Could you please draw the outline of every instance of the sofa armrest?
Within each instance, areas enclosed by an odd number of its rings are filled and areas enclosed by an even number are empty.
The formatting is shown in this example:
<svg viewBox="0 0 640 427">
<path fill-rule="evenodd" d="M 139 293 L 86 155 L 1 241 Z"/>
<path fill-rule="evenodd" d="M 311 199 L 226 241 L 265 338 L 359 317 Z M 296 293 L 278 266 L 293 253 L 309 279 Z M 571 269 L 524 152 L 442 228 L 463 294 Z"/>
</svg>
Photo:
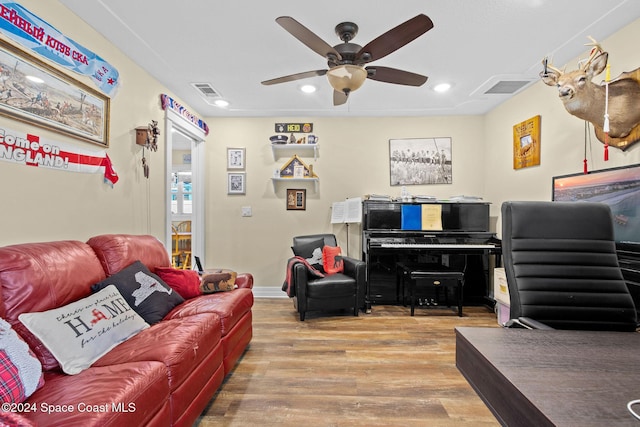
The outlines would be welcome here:
<svg viewBox="0 0 640 427">
<path fill-rule="evenodd" d="M 358 297 L 358 302 L 359 308 L 364 308 L 365 304 L 366 282 L 365 278 L 366 274 L 366 262 L 351 257 L 343 256 L 344 268 L 344 274 L 355 279 L 356 281 Z"/>
<path fill-rule="evenodd" d="M 344 274 L 357 279 L 357 274 L 360 268 L 366 268 L 365 262 L 351 257 L 343 256 L 342 257 L 344 265 Z"/>
<path fill-rule="evenodd" d="M 251 273 L 238 273 L 236 279 L 235 284 L 236 284 L 238 288 L 244 288 L 253 289 L 254 279 Z"/>
<path fill-rule="evenodd" d="M 301 299 L 306 299 L 306 290 L 308 282 L 308 277 L 309 273 L 308 269 L 305 265 L 301 263 L 293 264 L 293 268 L 292 277 L 293 281 L 292 285 L 295 287 L 294 294 L 298 299 L 303 298 Z"/>
</svg>

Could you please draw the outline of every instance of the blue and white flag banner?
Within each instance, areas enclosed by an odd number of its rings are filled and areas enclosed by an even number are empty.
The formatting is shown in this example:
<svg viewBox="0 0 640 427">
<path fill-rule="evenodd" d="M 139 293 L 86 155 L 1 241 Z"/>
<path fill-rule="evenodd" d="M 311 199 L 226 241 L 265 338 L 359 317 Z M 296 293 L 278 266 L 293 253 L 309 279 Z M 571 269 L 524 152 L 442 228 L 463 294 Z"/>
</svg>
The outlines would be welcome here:
<svg viewBox="0 0 640 427">
<path fill-rule="evenodd" d="M 91 51 L 69 39 L 49 24 L 15 2 L 0 0 L 0 32 L 13 40 L 30 49 L 41 56 L 57 64 L 80 74 L 89 76 L 94 83 L 103 93 L 110 95 L 115 92 L 119 82 L 118 80 L 119 74 L 115 68 Z"/>
<path fill-rule="evenodd" d="M 188 121 L 202 130 L 207 136 L 209 133 L 209 128 L 207 124 L 201 119 L 192 113 L 179 103 L 172 98 L 165 94 L 160 94 L 161 102 L 161 106 L 163 110 L 169 109 L 173 111 Z"/>
</svg>

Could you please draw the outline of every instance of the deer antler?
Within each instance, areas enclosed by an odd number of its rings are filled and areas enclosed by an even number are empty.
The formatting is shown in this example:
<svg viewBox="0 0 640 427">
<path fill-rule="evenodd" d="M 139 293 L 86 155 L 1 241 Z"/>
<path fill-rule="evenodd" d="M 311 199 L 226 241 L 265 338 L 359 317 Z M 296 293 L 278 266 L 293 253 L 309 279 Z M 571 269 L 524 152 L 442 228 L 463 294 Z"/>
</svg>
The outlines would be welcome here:
<svg viewBox="0 0 640 427">
<path fill-rule="evenodd" d="M 553 66 L 548 58 L 549 57 L 545 57 L 542 62 L 543 66 L 543 71 L 542 75 L 547 76 L 548 74 L 548 70 L 550 70 L 559 75 L 561 75 L 565 73 L 565 69 L 561 70 Z"/>
<path fill-rule="evenodd" d="M 592 49 L 590 51 L 590 55 L 588 59 L 579 67 L 583 70 L 586 70 L 594 59 L 601 54 L 605 52 L 604 51 L 599 43 L 595 39 L 590 36 L 587 37 L 592 41 L 584 45 L 587 46 L 592 46 Z"/>
<path fill-rule="evenodd" d="M 591 43 L 588 43 L 584 45 L 587 46 L 593 46 L 600 52 L 604 51 L 603 50 L 601 46 L 593 37 L 589 36 L 588 37 L 591 41 Z"/>
</svg>

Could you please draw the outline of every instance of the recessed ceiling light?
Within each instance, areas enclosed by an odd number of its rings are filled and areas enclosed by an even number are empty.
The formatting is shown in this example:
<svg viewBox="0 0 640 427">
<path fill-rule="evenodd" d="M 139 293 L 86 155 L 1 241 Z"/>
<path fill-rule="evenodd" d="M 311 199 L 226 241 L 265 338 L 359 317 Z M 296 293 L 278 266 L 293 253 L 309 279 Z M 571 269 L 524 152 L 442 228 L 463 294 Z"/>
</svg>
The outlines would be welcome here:
<svg viewBox="0 0 640 427">
<path fill-rule="evenodd" d="M 433 87 L 433 90 L 439 93 L 443 93 L 448 91 L 451 87 L 451 84 L 447 83 L 442 83 Z"/>
<path fill-rule="evenodd" d="M 214 100 L 214 104 L 219 107 L 223 108 L 229 106 L 229 102 L 223 99 L 219 99 L 215 101 Z"/>
<path fill-rule="evenodd" d="M 31 81 L 39 84 L 44 83 L 44 80 L 40 78 L 35 76 L 27 75 L 26 78 Z"/>
<path fill-rule="evenodd" d="M 305 93 L 313 93 L 316 91 L 316 87 L 312 85 L 308 84 L 307 84 L 300 87 L 300 90 Z"/>
</svg>

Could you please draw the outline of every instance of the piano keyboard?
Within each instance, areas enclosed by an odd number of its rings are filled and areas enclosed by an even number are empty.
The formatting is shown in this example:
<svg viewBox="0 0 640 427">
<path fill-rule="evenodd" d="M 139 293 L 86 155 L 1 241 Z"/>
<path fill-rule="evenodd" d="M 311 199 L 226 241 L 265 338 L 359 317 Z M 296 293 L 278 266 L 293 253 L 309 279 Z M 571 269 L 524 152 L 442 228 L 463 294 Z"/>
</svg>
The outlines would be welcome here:
<svg viewBox="0 0 640 427">
<path fill-rule="evenodd" d="M 380 248 L 396 248 L 401 249 L 405 248 L 412 249 L 493 249 L 497 246 L 493 244 L 442 244 L 436 243 L 432 244 L 412 243 L 381 243 L 378 245 L 374 245 Z"/>
</svg>

